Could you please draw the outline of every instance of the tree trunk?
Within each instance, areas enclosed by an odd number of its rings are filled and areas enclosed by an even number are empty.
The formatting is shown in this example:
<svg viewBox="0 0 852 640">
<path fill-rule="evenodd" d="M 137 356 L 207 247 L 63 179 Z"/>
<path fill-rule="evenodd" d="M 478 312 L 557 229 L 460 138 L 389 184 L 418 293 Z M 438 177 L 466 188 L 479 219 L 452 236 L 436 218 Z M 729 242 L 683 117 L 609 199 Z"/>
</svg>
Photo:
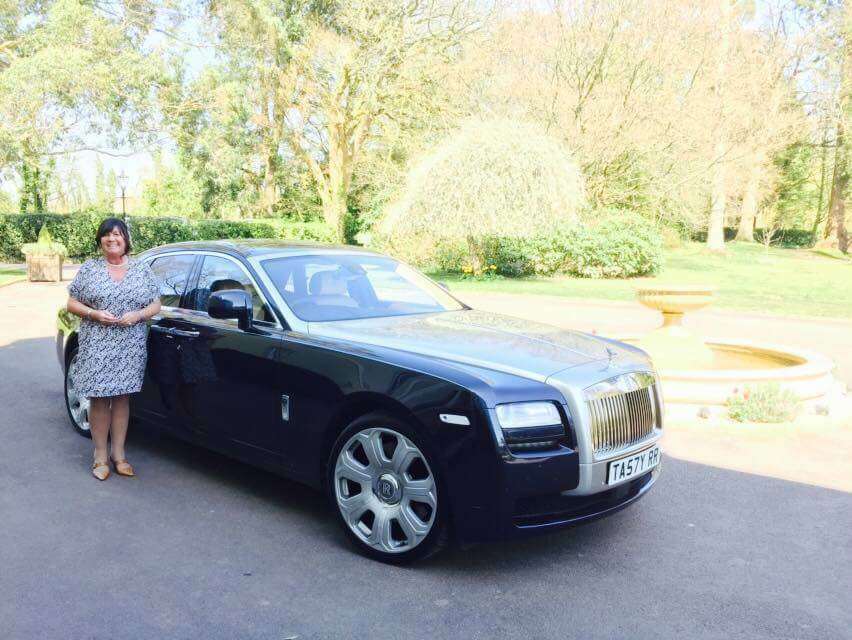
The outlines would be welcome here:
<svg viewBox="0 0 852 640">
<path fill-rule="evenodd" d="M 345 243 L 345 227 L 347 211 L 347 204 L 351 175 L 350 153 L 348 147 L 349 141 L 341 124 L 339 124 L 342 119 L 338 116 L 335 120 L 338 124 L 329 127 L 329 150 L 328 154 L 326 199 L 328 200 L 328 206 L 324 205 L 326 220 L 336 231 L 338 242 Z"/>
<path fill-rule="evenodd" d="M 729 53 L 729 35 L 732 9 L 730 0 L 721 0 L 721 27 L 720 40 L 717 56 L 715 87 L 715 94 L 719 111 L 716 129 L 715 160 L 713 171 L 713 183 L 712 187 L 710 215 L 707 238 L 707 245 L 711 250 L 720 251 L 725 249 L 724 228 L 727 194 L 726 155 L 727 155 L 725 95 L 724 85 L 727 68 L 727 60 Z"/>
<path fill-rule="evenodd" d="M 839 250 L 844 253 L 848 253 L 849 240 L 845 220 L 845 202 L 846 192 L 849 181 L 848 151 L 846 147 L 842 115 L 838 120 L 836 142 L 836 157 L 831 188 L 828 219 L 833 222 L 836 232 Z"/>
<path fill-rule="evenodd" d="M 741 207 L 741 214 L 736 239 L 741 241 L 754 242 L 754 229 L 758 206 L 759 187 L 761 175 L 761 167 L 759 162 L 755 161 L 750 171 Z"/>
<path fill-rule="evenodd" d="M 725 211 L 727 196 L 727 182 L 726 167 L 720 159 L 714 167 L 710 214 L 707 238 L 708 248 L 715 251 L 723 251 L 725 247 L 724 230 Z M 724 153 L 724 145 L 720 142 L 716 147 L 720 157 Z"/>
<path fill-rule="evenodd" d="M 267 150 L 264 166 L 264 172 L 261 196 L 261 206 L 265 214 L 271 218 L 274 214 L 274 207 L 277 202 L 278 197 L 278 193 L 276 181 L 276 170 L 277 156 Z"/>
<path fill-rule="evenodd" d="M 334 229 L 338 242 L 345 243 L 345 222 L 347 210 L 347 201 L 345 193 L 335 188 L 331 188 L 323 193 L 322 198 L 323 216 L 326 223 Z"/>
<path fill-rule="evenodd" d="M 828 133 L 828 126 L 824 126 L 823 131 L 821 150 L 820 173 L 819 196 L 816 211 L 812 228 L 812 233 L 814 240 L 816 240 L 819 227 L 822 221 L 824 198 L 825 194 L 825 188 L 827 169 L 827 155 Z"/>
<path fill-rule="evenodd" d="M 838 248 L 842 253 L 848 253 L 849 239 L 846 223 L 846 212 L 845 201 L 849 194 L 847 193 L 850 180 L 850 170 L 849 163 L 852 152 L 852 145 L 846 138 L 846 124 L 852 120 L 852 82 L 849 75 L 852 70 L 852 3 L 847 2 L 843 9 L 843 56 L 840 71 L 841 81 L 839 110 L 837 114 L 835 164 L 832 180 L 826 228 L 833 222 L 836 232 Z"/>
<path fill-rule="evenodd" d="M 467 236 L 466 241 L 468 246 L 469 256 L 471 262 L 471 266 L 474 276 L 478 276 L 482 274 L 484 270 L 484 262 L 482 256 L 482 249 L 481 245 L 473 235 Z"/>
</svg>

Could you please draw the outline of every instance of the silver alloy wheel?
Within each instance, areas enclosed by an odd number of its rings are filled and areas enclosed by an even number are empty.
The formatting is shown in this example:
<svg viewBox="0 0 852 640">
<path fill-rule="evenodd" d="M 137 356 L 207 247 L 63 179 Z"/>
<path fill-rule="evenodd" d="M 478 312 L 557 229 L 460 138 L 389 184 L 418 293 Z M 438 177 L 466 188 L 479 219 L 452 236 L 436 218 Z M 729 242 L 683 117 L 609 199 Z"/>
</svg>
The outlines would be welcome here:
<svg viewBox="0 0 852 640">
<path fill-rule="evenodd" d="M 89 417 L 89 408 L 90 402 L 88 398 L 79 396 L 76 389 L 76 376 L 77 370 L 78 354 L 75 353 L 69 365 L 66 384 L 66 393 L 69 410 L 74 421 L 79 429 L 84 432 L 90 430 Z"/>
<path fill-rule="evenodd" d="M 432 529 L 437 514 L 437 488 L 434 476 L 424 455 L 414 443 L 403 435 L 389 428 L 377 427 L 363 430 L 352 436 L 338 454 L 334 472 L 335 494 L 338 507 L 348 526 L 361 541 L 376 550 L 385 553 L 399 553 L 411 550 L 423 541 Z"/>
</svg>

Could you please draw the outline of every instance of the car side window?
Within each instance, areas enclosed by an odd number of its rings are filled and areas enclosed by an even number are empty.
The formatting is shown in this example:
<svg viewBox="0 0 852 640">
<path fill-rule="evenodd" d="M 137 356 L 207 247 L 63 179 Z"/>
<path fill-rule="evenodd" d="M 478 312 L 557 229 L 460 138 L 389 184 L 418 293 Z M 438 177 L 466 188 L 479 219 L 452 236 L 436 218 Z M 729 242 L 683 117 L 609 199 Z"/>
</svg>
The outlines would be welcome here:
<svg viewBox="0 0 852 640">
<path fill-rule="evenodd" d="M 203 262 L 196 289 L 191 297 L 192 308 L 198 311 L 207 312 L 208 308 L 210 295 L 218 291 L 231 290 L 244 290 L 250 294 L 253 306 L 253 318 L 255 322 L 274 323 L 275 318 L 271 311 L 264 303 L 251 279 L 242 268 L 229 259 L 213 256 L 205 256 Z"/>
<path fill-rule="evenodd" d="M 195 259 L 195 255 L 187 254 L 169 255 L 154 258 L 150 264 L 152 270 L 160 282 L 160 302 L 165 307 L 179 307 L 181 299 L 186 289 Z"/>
</svg>

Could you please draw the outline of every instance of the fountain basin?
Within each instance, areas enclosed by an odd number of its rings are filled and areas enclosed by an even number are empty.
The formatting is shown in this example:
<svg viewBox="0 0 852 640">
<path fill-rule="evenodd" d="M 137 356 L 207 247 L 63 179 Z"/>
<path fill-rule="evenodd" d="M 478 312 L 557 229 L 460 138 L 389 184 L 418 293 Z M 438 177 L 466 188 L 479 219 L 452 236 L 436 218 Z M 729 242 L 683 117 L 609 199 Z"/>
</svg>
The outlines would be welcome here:
<svg viewBox="0 0 852 640">
<path fill-rule="evenodd" d="M 820 354 L 799 348 L 740 340 L 736 341 L 713 340 L 705 342 L 713 356 L 711 364 L 704 368 L 686 369 L 661 367 L 658 372 L 662 380 L 662 388 L 665 402 L 675 404 L 724 405 L 729 398 L 749 386 L 771 383 L 777 383 L 780 388 L 790 390 L 803 402 L 817 402 L 828 399 L 836 389 L 837 384 L 833 375 L 834 363 L 828 358 Z M 635 338 L 626 338 L 626 342 L 637 344 L 642 342 Z"/>
<path fill-rule="evenodd" d="M 655 286 L 645 285 L 638 288 L 636 292 L 638 301 L 645 306 L 662 311 L 664 318 L 664 326 L 673 322 L 679 325 L 683 316 L 686 312 L 698 310 L 707 306 L 713 302 L 716 287 L 709 285 L 661 285 Z"/>
</svg>

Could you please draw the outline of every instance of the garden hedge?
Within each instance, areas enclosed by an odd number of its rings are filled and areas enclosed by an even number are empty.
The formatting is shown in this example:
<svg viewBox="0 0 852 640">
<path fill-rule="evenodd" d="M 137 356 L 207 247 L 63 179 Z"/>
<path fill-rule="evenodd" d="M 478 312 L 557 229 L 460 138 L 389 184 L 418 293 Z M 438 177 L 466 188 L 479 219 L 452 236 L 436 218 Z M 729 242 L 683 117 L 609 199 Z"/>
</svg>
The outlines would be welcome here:
<svg viewBox="0 0 852 640">
<path fill-rule="evenodd" d="M 778 230 L 772 240 L 772 244 L 787 248 L 808 248 L 814 246 L 817 240 L 816 234 L 809 230 L 792 228 L 794 229 L 782 229 Z M 726 242 L 734 240 L 738 232 L 737 228 L 729 227 L 724 228 L 724 237 Z M 707 230 L 694 232 L 691 236 L 692 240 L 700 242 L 706 242 L 707 236 Z M 756 242 L 762 242 L 765 229 L 759 228 L 754 229 L 754 238 Z"/>
<path fill-rule="evenodd" d="M 292 222 L 274 219 L 233 221 L 219 220 L 189 220 L 185 218 L 174 218 L 129 216 L 134 253 L 156 246 L 179 241 L 249 238 L 269 238 L 295 240 L 307 240 L 332 243 L 336 241 L 334 230 L 323 222 Z M 20 251 L 21 244 L 36 242 L 40 228 L 46 225 L 55 241 L 65 245 L 71 258 L 80 260 L 97 254 L 94 239 L 98 225 L 105 218 L 115 214 L 103 213 L 78 213 L 74 214 L 24 214 L 0 215 L 0 260 L 18 262 L 24 259 Z"/>
<path fill-rule="evenodd" d="M 658 229 L 650 222 L 629 212 L 607 209 L 597 210 L 592 222 L 582 226 L 574 226 L 556 230 L 543 236 L 527 238 L 488 236 L 479 241 L 481 267 L 484 273 L 494 273 L 508 277 L 516 277 L 562 273 L 591 278 L 623 278 L 650 275 L 658 272 L 662 266 L 663 254 L 662 239 Z M 440 242 L 432 265 L 420 265 L 426 268 L 451 273 L 470 273 L 472 269 L 469 249 L 465 243 Z"/>
</svg>

